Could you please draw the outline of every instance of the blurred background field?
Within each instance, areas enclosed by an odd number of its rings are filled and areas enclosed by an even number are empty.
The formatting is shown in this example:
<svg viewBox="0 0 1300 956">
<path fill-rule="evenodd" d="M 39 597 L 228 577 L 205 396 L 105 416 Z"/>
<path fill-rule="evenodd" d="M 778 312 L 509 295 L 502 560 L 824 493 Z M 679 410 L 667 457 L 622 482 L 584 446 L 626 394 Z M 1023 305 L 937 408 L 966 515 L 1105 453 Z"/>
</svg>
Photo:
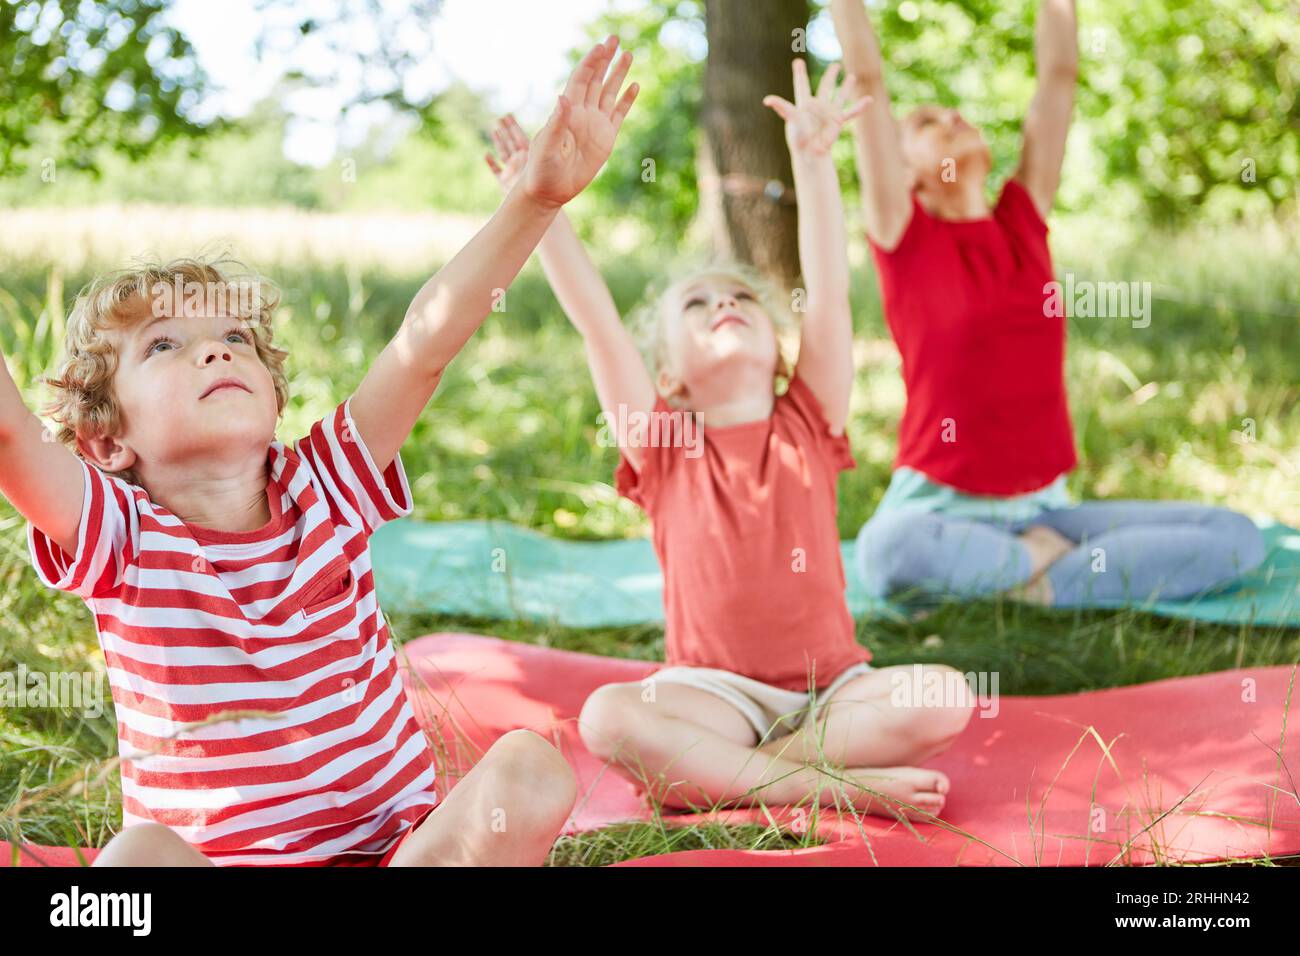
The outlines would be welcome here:
<svg viewBox="0 0 1300 956">
<path fill-rule="evenodd" d="M 1153 296 L 1149 327 L 1137 328 L 1125 317 L 1071 318 L 1067 378 L 1083 465 L 1070 479 L 1079 496 L 1205 499 L 1300 524 L 1300 429 L 1294 361 L 1300 341 L 1293 304 L 1300 300 L 1300 235 L 1285 225 L 1183 229 L 1173 233 L 1077 214 L 1051 223 L 1058 278 L 1150 282 Z M 280 436 L 288 441 L 358 383 L 369 361 L 395 331 L 418 285 L 483 222 L 472 215 L 319 213 L 280 209 L 221 210 L 120 206 L 17 212 L 0 245 L 5 280 L 0 295 L 0 341 L 36 406 L 42 395 L 35 379 L 54 363 L 63 313 L 75 291 L 101 269 L 116 268 L 145 249 L 162 256 L 201 249 L 229 249 L 269 277 L 285 294 L 276 332 L 291 352 L 291 401 Z M 423 518 L 500 517 L 565 537 L 609 537 L 644 532 L 640 510 L 616 498 L 610 484 L 616 455 L 595 443 L 598 409 L 578 339 L 535 266 L 531 264 L 451 369 L 403 454 Z M 841 480 L 841 531 L 850 537 L 870 513 L 886 485 L 903 397 L 897 354 L 885 331 L 864 240 L 853 247 L 858 377 L 849 432 L 860 466 Z M 595 249 L 621 308 L 631 309 L 657 272 L 661 249 L 632 243 L 621 250 Z"/>
<path fill-rule="evenodd" d="M 1293 2 L 1095 5 L 1081 10 L 1084 87 L 1052 243 L 1059 278 L 1152 283 L 1150 326 L 1135 329 L 1127 318 L 1071 318 L 1067 379 L 1081 462 L 1069 485 L 1078 497 L 1189 498 L 1300 524 L 1300 269 L 1300 227 L 1293 192 L 1300 165 L 1296 51 L 1300 14 Z M 227 248 L 284 290 L 276 337 L 288 348 L 291 398 L 278 436 L 287 442 L 348 395 L 399 323 L 414 292 L 489 216 L 498 193 L 481 157 L 500 96 L 453 80 L 426 100 L 371 119 L 314 165 L 286 154 L 295 121 L 283 81 L 246 115 L 175 130 L 138 154 L 119 148 L 126 134 L 81 144 L 68 117 L 26 124 L 27 143 L 9 142 L 0 182 L 0 349 L 33 408 L 38 408 L 73 296 L 95 274 L 133 259 Z M 532 263 L 457 360 L 402 452 L 420 519 L 503 518 L 559 537 L 604 538 L 647 534 L 645 516 L 613 491 L 614 450 L 596 444 L 598 409 L 579 340 Z M 859 634 L 883 664 L 933 659 L 967 670 L 999 670 L 1004 694 L 1061 693 L 1253 664 L 1293 664 L 1300 656 L 1296 631 L 1164 621 L 1128 612 L 1054 612 L 990 602 L 942 608 L 910 623 L 859 622 Z M 636 52 L 645 92 L 608 169 L 572 211 L 622 309 L 630 309 L 670 259 L 709 244 L 693 213 L 700 199 L 694 171 L 703 10 L 697 3 L 599 3 L 572 24 L 571 46 L 616 27 Z M 1033 2 L 870 4 L 898 71 L 896 96 L 959 102 L 987 129 L 1002 173 L 1014 158 L 1017 122 L 1028 96 Z M 116 747 L 112 707 L 99 719 L 53 709 L 0 708 L 0 838 L 99 845 L 121 824 L 116 772 L 95 778 Z M 840 480 L 840 534 L 850 538 L 871 513 L 888 481 L 903 396 L 897 354 L 885 330 L 864 240 L 851 240 L 857 378 L 848 431 L 859 466 Z M 23 519 L 0 500 L 0 669 L 104 670 L 90 618 L 80 601 L 42 589 L 28 563 Z M 470 630 L 596 653 L 660 659 L 663 633 L 654 626 L 597 631 L 419 615 L 392 620 L 399 641 L 438 629 Z M 808 7 L 811 52 L 818 65 L 836 53 L 820 3 Z M 562 861 L 603 862 L 646 849 L 620 838 L 592 857 L 566 850 Z M 12 56 L 24 29 L 2 1 L 0 50 Z M 851 227 L 858 223 L 848 142 L 838 152 Z M 640 177 L 644 157 L 657 157 L 656 181 Z M 1255 163 L 1253 181 L 1242 179 L 1242 158 Z"/>
</svg>

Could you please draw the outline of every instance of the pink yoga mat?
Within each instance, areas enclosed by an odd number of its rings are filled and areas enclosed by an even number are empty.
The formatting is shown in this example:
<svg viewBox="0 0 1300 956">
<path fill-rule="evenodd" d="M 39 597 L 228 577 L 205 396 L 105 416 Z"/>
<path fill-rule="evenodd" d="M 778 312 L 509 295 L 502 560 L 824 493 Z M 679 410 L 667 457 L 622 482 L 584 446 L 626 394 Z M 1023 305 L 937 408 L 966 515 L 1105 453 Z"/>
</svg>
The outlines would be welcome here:
<svg viewBox="0 0 1300 956">
<path fill-rule="evenodd" d="M 1287 769 L 1300 770 L 1296 728 L 1282 740 L 1292 668 L 1276 667 L 1232 671 L 1075 695 L 1000 698 L 996 717 L 975 717 L 952 749 L 927 764 L 947 772 L 952 784 L 942 825 L 913 824 L 914 832 L 895 821 L 823 812 L 817 832 L 831 843 L 799 851 L 692 850 L 620 864 L 632 866 L 883 865 L 1089 865 L 1183 862 L 1300 853 L 1300 802 Z M 403 647 L 413 671 L 404 675 L 418 718 L 463 763 L 509 729 L 527 726 L 558 744 L 579 776 L 579 801 L 566 829 L 572 832 L 653 815 L 633 786 L 586 752 L 577 734 L 576 717 L 588 693 L 605 682 L 640 680 L 658 664 L 606 658 L 473 635 L 435 634 L 411 641 Z M 49 865 L 76 865 L 72 849 L 27 847 Z M 739 810 L 718 814 L 721 819 L 766 821 L 761 811 Z M 10 850 L 0 843 L 0 865 L 9 865 Z M 778 820 L 793 820 L 788 811 L 773 811 Z M 25 853 L 20 865 L 41 865 Z M 682 814 L 668 822 L 696 819 Z"/>
</svg>

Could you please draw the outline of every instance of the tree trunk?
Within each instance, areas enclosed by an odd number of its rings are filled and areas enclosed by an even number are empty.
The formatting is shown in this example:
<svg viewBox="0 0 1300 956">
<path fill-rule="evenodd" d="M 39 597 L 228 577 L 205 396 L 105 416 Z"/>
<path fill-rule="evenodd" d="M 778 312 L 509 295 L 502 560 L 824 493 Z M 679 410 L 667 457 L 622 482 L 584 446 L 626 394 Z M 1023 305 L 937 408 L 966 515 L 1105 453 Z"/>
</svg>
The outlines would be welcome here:
<svg viewBox="0 0 1300 956">
<path fill-rule="evenodd" d="M 793 101 L 791 61 L 796 55 L 796 30 L 801 40 L 810 15 L 809 0 L 705 0 L 708 53 L 704 78 L 702 117 L 704 140 L 699 156 L 700 210 L 710 224 L 718 253 L 753 265 L 789 289 L 799 273 L 796 208 L 794 204 L 791 166 L 782 120 L 760 101 L 769 92 Z M 806 47 L 801 41 L 797 47 L 801 56 Z"/>
</svg>

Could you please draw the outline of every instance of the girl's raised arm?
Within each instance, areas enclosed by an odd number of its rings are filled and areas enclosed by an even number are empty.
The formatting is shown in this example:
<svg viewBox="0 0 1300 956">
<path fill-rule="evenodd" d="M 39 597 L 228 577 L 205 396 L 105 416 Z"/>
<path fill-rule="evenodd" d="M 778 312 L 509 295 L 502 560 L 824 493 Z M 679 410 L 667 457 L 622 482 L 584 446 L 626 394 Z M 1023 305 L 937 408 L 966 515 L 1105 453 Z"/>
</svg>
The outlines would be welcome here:
<svg viewBox="0 0 1300 956">
<path fill-rule="evenodd" d="M 563 211 L 559 212 L 538 247 L 544 274 L 567 316 L 582 335 L 593 380 L 606 422 L 645 421 L 645 416 L 633 416 L 634 411 L 648 413 L 655 407 L 656 392 L 634 339 L 621 320 L 610 291 Z M 500 120 L 492 135 L 499 156 L 488 155 L 486 160 L 507 192 L 523 168 L 529 148 L 528 137 L 511 115 Z M 634 467 L 640 469 L 642 450 L 628 435 L 618 435 L 623 452 Z M 631 60 L 626 53 L 614 70 L 625 72 Z"/>
<path fill-rule="evenodd" d="M 798 232 L 801 269 L 806 288 L 805 307 L 796 373 L 817 397 L 836 436 L 843 431 L 848 415 L 853 376 L 849 273 L 841 192 L 830 150 L 845 124 L 870 106 L 867 96 L 848 106 L 844 89 L 836 86 L 839 64 L 832 64 L 823 76 L 816 97 L 812 94 L 804 59 L 793 61 L 795 104 L 771 94 L 762 100 L 786 121 L 786 139 L 790 148 L 798 207 Z"/>
</svg>

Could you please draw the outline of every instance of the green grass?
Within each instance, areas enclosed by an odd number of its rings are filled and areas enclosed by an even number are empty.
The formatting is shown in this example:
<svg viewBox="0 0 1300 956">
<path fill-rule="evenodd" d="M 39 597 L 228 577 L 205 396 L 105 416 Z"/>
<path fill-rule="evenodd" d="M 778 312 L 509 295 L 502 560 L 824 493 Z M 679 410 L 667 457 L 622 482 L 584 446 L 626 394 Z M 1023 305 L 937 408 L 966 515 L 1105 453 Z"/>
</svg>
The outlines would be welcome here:
<svg viewBox="0 0 1300 956">
<path fill-rule="evenodd" d="M 1269 514 L 1300 525 L 1300 420 L 1294 363 L 1300 349 L 1296 302 L 1300 302 L 1300 229 L 1154 237 L 1082 221 L 1054 225 L 1058 272 L 1094 279 L 1152 281 L 1158 296 L 1150 327 L 1138 330 L 1119 319 L 1072 319 L 1068 382 L 1082 465 L 1069 479 L 1080 496 L 1194 499 Z M 500 518 L 564 537 L 597 538 L 646 534 L 645 517 L 611 488 L 615 452 L 595 445 L 597 406 L 580 344 L 532 266 L 508 292 L 506 312 L 494 315 L 454 364 L 402 453 L 421 519 Z M 859 635 L 882 665 L 936 660 L 966 671 L 998 671 L 1002 694 L 1065 693 L 1245 666 L 1295 663 L 1300 657 L 1300 632 L 1173 621 L 1130 612 L 1054 612 L 1001 601 L 945 606 L 908 623 L 859 622 Z M 0 837 L 41 843 L 103 845 L 121 823 L 117 773 L 112 708 L 96 720 L 48 709 L 0 708 Z M 287 292 L 279 335 L 291 351 L 291 399 L 279 437 L 290 440 L 356 386 L 373 356 L 396 328 L 422 276 L 340 265 L 258 262 Z M 104 670 L 91 622 L 81 601 L 42 589 L 28 563 L 22 519 L 0 501 L 0 669 Z M 903 396 L 895 352 L 886 339 L 869 267 L 855 268 L 858 377 L 849 432 L 859 467 L 840 479 L 840 532 L 850 537 L 873 510 L 887 483 Z M 90 272 L 16 260 L 4 264 L 0 304 L 0 346 L 35 406 L 35 378 L 51 366 L 62 310 Z M 514 622 L 473 621 L 429 615 L 397 615 L 392 624 L 398 641 L 434 630 L 465 630 L 611 656 L 662 660 L 663 631 L 651 626 L 583 631 Z M 770 827 L 675 831 L 655 821 L 562 841 L 551 862 L 578 866 L 702 846 L 763 847 L 794 839 Z M 606 270 L 620 305 L 630 307 L 653 272 L 653 252 L 611 260 Z"/>
<path fill-rule="evenodd" d="M 820 841 L 801 838 L 777 827 L 753 824 L 727 825 L 711 822 L 687 826 L 668 826 L 660 823 L 620 823 L 592 832 L 563 836 L 557 842 L 547 862 L 548 866 L 600 866 L 635 858 L 694 850 L 719 849 L 748 850 L 791 850 L 817 845 Z"/>
</svg>

